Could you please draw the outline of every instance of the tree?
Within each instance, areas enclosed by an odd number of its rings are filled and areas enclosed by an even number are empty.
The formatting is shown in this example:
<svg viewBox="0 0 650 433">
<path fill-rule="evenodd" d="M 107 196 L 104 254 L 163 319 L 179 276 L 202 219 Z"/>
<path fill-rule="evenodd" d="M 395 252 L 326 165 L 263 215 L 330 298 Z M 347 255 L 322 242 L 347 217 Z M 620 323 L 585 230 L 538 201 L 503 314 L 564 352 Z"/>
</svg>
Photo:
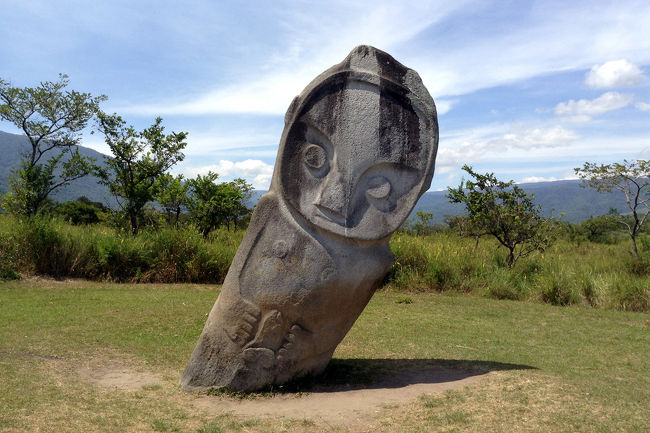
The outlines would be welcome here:
<svg viewBox="0 0 650 433">
<path fill-rule="evenodd" d="M 118 203 L 128 218 L 132 232 L 136 234 L 139 230 L 144 214 L 145 206 L 153 200 L 156 192 L 155 186 L 159 178 L 178 162 L 184 159 L 182 151 L 186 145 L 187 133 L 183 132 L 165 135 L 161 117 L 156 118 L 154 124 L 138 133 L 132 126 L 127 126 L 125 121 L 116 114 L 110 115 L 99 113 L 99 126 L 112 153 L 112 158 L 105 158 L 106 169 L 101 169 L 98 173 L 102 183 L 108 186 L 110 191 L 118 199 Z"/>
<path fill-rule="evenodd" d="M 157 180 L 155 200 L 162 206 L 166 214 L 167 223 L 170 225 L 178 225 L 180 215 L 183 208 L 188 204 L 188 191 L 190 186 L 188 182 L 183 182 L 183 175 L 179 175 L 175 177 L 170 174 L 164 174 Z"/>
<path fill-rule="evenodd" d="M 95 205 L 96 202 L 92 202 L 83 196 L 74 201 L 67 201 L 63 203 L 60 203 L 47 210 L 49 214 L 61 217 L 66 221 L 74 225 L 89 224 L 94 224 L 100 222 L 104 217 L 104 211 L 107 210 L 101 203 L 96 203 L 100 205 L 100 206 Z"/>
<path fill-rule="evenodd" d="M 458 188 L 449 188 L 447 196 L 451 202 L 465 204 L 471 228 L 471 232 L 477 236 L 490 235 L 497 239 L 500 244 L 508 250 L 507 265 L 511 268 L 518 259 L 538 250 L 544 250 L 551 242 L 551 225 L 548 219 L 541 216 L 541 208 L 532 201 L 534 197 L 529 195 L 512 181 L 505 182 L 497 180 L 493 173 L 479 174 L 473 171 L 471 167 L 466 165 L 462 168 L 476 180 L 462 181 Z"/>
<path fill-rule="evenodd" d="M 640 256 L 637 244 L 637 236 L 641 230 L 650 212 L 650 161 L 644 160 L 636 160 L 632 161 L 624 160 L 623 163 L 599 164 L 585 162 L 583 167 L 574 169 L 576 174 L 583 180 L 583 186 L 589 186 L 600 192 L 612 192 L 616 190 L 624 194 L 627 205 L 632 215 L 631 220 L 626 220 L 622 215 L 618 215 L 618 221 L 625 226 L 632 241 L 635 258 L 639 260 Z"/>
<path fill-rule="evenodd" d="M 621 216 L 616 212 L 611 212 L 607 214 L 589 218 L 581 222 L 579 226 L 584 232 L 587 239 L 592 242 L 599 243 L 614 243 L 616 239 L 615 234 L 619 231 L 621 226 L 619 222 Z"/>
<path fill-rule="evenodd" d="M 32 88 L 23 88 L 11 87 L 10 83 L 0 79 L 0 119 L 13 123 L 24 132 L 29 141 L 31 149 L 23 155 L 20 167 L 11 173 L 9 191 L 4 197 L 3 206 L 13 214 L 30 216 L 39 213 L 48 202 L 48 196 L 58 189 L 77 179 L 88 175 L 94 170 L 93 159 L 81 155 L 76 147 L 81 137 L 81 131 L 86 127 L 88 122 L 98 111 L 100 102 L 107 99 L 104 95 L 93 97 L 88 93 L 82 93 L 71 90 L 65 90 L 69 83 L 68 76 L 61 74 L 57 82 L 41 82 L 39 86 Z M 46 160 L 45 154 L 55 154 Z"/>
<path fill-rule="evenodd" d="M 229 231 L 232 223 L 236 230 L 240 222 L 251 212 L 245 205 L 245 201 L 249 196 L 252 186 L 242 179 L 236 179 L 230 182 L 214 183 L 218 177 L 217 173 L 209 172 L 204 176 L 199 175 L 194 179 L 189 180 L 191 194 L 188 203 L 188 207 L 193 218 L 197 224 L 202 234 L 206 237 L 213 229 L 224 224 Z"/>
<path fill-rule="evenodd" d="M 431 234 L 433 231 L 432 218 L 433 220 L 433 214 L 429 212 L 417 211 L 416 214 L 416 220 L 413 227 L 417 235 L 422 236 Z"/>
</svg>

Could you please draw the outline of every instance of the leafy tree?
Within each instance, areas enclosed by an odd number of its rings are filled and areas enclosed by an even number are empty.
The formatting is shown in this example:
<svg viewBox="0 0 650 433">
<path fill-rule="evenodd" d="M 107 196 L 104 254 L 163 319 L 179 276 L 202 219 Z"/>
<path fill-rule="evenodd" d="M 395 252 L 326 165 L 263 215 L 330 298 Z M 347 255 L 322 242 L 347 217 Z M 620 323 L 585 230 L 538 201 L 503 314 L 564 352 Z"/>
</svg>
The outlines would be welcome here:
<svg viewBox="0 0 650 433">
<path fill-rule="evenodd" d="M 431 234 L 433 231 L 433 227 L 432 222 L 433 214 L 428 212 L 418 211 L 416 213 L 416 219 L 413 228 L 415 230 L 416 234 L 421 236 Z"/>
<path fill-rule="evenodd" d="M 640 256 L 637 244 L 637 236 L 641 230 L 650 212 L 650 161 L 644 160 L 636 160 L 632 161 L 624 160 L 623 163 L 599 164 L 585 162 L 582 168 L 575 168 L 575 172 L 583 181 L 583 185 L 591 187 L 600 192 L 610 192 L 617 190 L 624 194 L 627 205 L 632 215 L 632 219 L 628 220 L 619 215 L 618 221 L 625 226 L 632 241 L 635 258 L 639 260 Z"/>
<path fill-rule="evenodd" d="M 481 174 L 474 172 L 471 167 L 465 165 L 462 169 L 475 179 L 462 181 L 458 188 L 449 188 L 447 196 L 451 202 L 465 204 L 472 233 L 477 236 L 490 235 L 497 239 L 500 244 L 508 250 L 507 265 L 511 268 L 519 258 L 526 256 L 535 251 L 545 249 L 551 242 L 551 225 L 548 219 L 540 216 L 541 208 L 533 203 L 533 196 L 527 195 L 525 191 L 511 181 L 505 182 L 497 180 L 493 173 Z"/>
<path fill-rule="evenodd" d="M 252 210 L 246 206 L 246 202 L 250 197 L 253 189 L 252 185 L 247 183 L 243 178 L 237 178 L 232 181 L 227 183 L 225 189 L 228 193 L 227 198 L 228 209 L 229 211 L 226 215 L 226 225 L 229 231 L 231 222 L 235 230 L 241 227 L 243 222 L 248 220 L 252 212 Z"/>
<path fill-rule="evenodd" d="M 56 205 L 48 210 L 50 214 L 59 216 L 68 222 L 75 225 L 88 224 L 94 224 L 100 222 L 103 216 L 101 211 L 98 207 L 78 199 L 75 201 L 68 201 Z"/>
<path fill-rule="evenodd" d="M 210 172 L 204 176 L 199 175 L 194 179 L 189 180 L 191 194 L 188 205 L 192 217 L 196 222 L 201 232 L 205 236 L 218 226 L 225 225 L 230 231 L 231 223 L 236 230 L 239 224 L 246 216 L 250 214 L 250 210 L 244 205 L 253 187 L 242 179 L 236 179 L 230 182 L 214 183 L 218 177 L 217 173 Z"/>
<path fill-rule="evenodd" d="M 188 204 L 188 197 L 189 183 L 183 181 L 183 175 L 179 175 L 175 177 L 170 174 L 164 174 L 157 180 L 155 200 L 162 206 L 166 214 L 166 220 L 169 225 L 178 225 L 180 215 L 183 208 Z"/>
<path fill-rule="evenodd" d="M 580 227 L 585 233 L 586 238 L 591 242 L 602 243 L 614 243 L 616 239 L 613 235 L 621 226 L 619 222 L 620 220 L 620 215 L 611 212 L 608 214 L 590 218 L 581 222 Z"/>
<path fill-rule="evenodd" d="M 154 124 L 140 132 L 136 131 L 132 126 L 127 126 L 125 121 L 116 114 L 110 115 L 99 113 L 99 127 L 105 136 L 105 140 L 111 150 L 113 158 L 105 158 L 106 168 L 99 171 L 99 176 L 102 183 L 108 186 L 112 194 L 116 196 L 119 204 L 129 221 L 132 232 L 136 234 L 139 230 L 144 214 L 145 206 L 154 200 L 156 191 L 155 187 L 159 178 L 178 162 L 184 159 L 182 151 L 186 145 L 187 133 L 183 132 L 165 135 L 161 117 L 156 118 Z"/>
<path fill-rule="evenodd" d="M 57 82 L 41 82 L 39 86 L 31 88 L 23 88 L 11 87 L 10 83 L 0 79 L 0 119 L 13 123 L 24 132 L 28 139 L 31 147 L 23 156 L 20 166 L 11 173 L 9 192 L 4 196 L 3 205 L 9 211 L 17 215 L 34 215 L 40 212 L 48 202 L 48 196 L 57 189 L 91 173 L 94 168 L 93 159 L 81 155 L 76 147 L 81 137 L 81 131 L 86 127 L 88 122 L 99 110 L 99 102 L 106 100 L 105 96 L 92 97 L 89 93 L 82 93 L 66 89 L 69 83 L 68 76 L 61 74 Z M 48 160 L 45 155 L 52 155 Z"/>
</svg>

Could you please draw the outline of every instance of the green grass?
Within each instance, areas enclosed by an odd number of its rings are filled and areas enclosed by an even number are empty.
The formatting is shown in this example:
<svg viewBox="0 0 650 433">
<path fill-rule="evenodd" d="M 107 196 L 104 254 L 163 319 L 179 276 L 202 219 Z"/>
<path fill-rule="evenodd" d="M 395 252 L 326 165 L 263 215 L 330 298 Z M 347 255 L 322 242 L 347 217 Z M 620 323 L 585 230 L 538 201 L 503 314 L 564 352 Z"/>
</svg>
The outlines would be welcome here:
<svg viewBox="0 0 650 433">
<path fill-rule="evenodd" d="M 561 308 L 541 303 L 502 301 L 464 295 L 444 296 L 434 293 L 409 293 L 410 302 L 401 302 L 403 294 L 387 290 L 378 292 L 338 349 L 323 382 L 365 384 L 382 371 L 433 365 L 493 371 L 484 380 L 465 389 L 427 396 L 401 407 L 387 407 L 372 420 L 374 431 L 396 432 L 434 431 L 645 432 L 650 418 L 650 319 L 648 314 L 591 308 L 579 305 Z M 211 287 L 186 285 L 123 285 L 77 281 L 26 280 L 0 283 L 0 431 L 14 432 L 41 431 L 79 432 L 166 431 L 172 432 L 365 431 L 365 426 L 329 426 L 307 420 L 238 419 L 228 415 L 213 417 L 191 405 L 194 397 L 181 391 L 176 384 L 218 292 Z M 163 377 L 161 385 L 148 385 L 132 391 L 102 388 L 80 378 L 79 370 L 87 367 L 100 369 L 115 363 Z"/>
<path fill-rule="evenodd" d="M 482 239 L 476 247 L 474 239 L 460 237 L 452 233 L 443 233 L 426 236 L 416 236 L 399 233 L 393 236 L 390 246 L 397 258 L 387 280 L 393 289 L 413 291 L 463 292 L 499 299 L 526 300 L 561 305 L 579 304 L 605 308 L 634 311 L 650 311 L 650 265 L 638 263 L 632 258 L 629 245 L 625 242 L 613 245 L 599 244 L 588 242 L 575 243 L 561 239 L 543 253 L 537 253 L 519 260 L 513 269 L 505 267 L 505 252 L 491 239 Z M 650 257 L 650 250 L 643 253 Z"/>
<path fill-rule="evenodd" d="M 650 234 L 641 234 L 638 242 L 646 259 L 638 262 L 631 257 L 629 240 L 610 245 L 560 239 L 546 251 L 520 259 L 513 269 L 508 269 L 505 263 L 505 253 L 493 239 L 484 239 L 476 246 L 474 240 L 444 231 L 426 236 L 396 233 L 390 243 L 397 260 L 386 278 L 386 283 L 395 290 L 410 291 L 463 292 L 497 299 L 526 300 L 559 305 L 583 304 L 594 307 L 634 311 L 650 311 Z M 0 215 L 0 280 L 11 280 L 23 275 L 40 275 L 58 278 L 83 278 L 98 281 L 159 283 L 222 283 L 243 235 L 243 231 L 231 232 L 219 228 L 204 239 L 192 225 L 173 228 L 146 229 L 136 236 L 101 225 L 87 226 L 74 226 L 55 219 L 18 220 L 7 215 Z"/>
<path fill-rule="evenodd" d="M 223 281 L 237 248 L 243 237 L 244 231 L 229 232 L 225 229 L 214 230 L 207 238 L 203 238 L 195 228 L 189 225 L 176 228 L 145 229 L 135 237 L 128 232 L 100 225 L 74 226 L 57 219 L 39 218 L 24 221 L 0 214 L 0 279 L 11 279 L 12 274 L 39 275 L 61 278 L 82 278 L 96 280 L 127 282 L 167 282 L 219 283 Z"/>
</svg>

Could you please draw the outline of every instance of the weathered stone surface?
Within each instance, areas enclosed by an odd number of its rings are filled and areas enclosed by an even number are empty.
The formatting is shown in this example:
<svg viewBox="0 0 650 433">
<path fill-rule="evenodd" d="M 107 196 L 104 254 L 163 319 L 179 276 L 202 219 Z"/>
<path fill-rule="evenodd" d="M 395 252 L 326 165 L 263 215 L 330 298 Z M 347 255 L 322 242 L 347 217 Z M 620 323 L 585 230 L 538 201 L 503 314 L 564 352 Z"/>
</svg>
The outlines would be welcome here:
<svg viewBox="0 0 650 433">
<path fill-rule="evenodd" d="M 428 189 L 432 178 L 438 139 L 438 130 L 435 105 L 416 72 L 403 66 L 386 53 L 369 46 L 358 46 L 344 61 L 321 74 L 293 101 L 287 113 L 270 191 L 262 197 L 255 210 L 247 232 L 230 268 L 221 291 L 182 377 L 181 384 L 185 390 L 203 390 L 228 386 L 233 390 L 251 391 L 272 383 L 281 383 L 303 375 L 322 371 L 382 280 L 393 259 L 388 243 L 390 236 L 407 217 L 421 194 Z"/>
</svg>

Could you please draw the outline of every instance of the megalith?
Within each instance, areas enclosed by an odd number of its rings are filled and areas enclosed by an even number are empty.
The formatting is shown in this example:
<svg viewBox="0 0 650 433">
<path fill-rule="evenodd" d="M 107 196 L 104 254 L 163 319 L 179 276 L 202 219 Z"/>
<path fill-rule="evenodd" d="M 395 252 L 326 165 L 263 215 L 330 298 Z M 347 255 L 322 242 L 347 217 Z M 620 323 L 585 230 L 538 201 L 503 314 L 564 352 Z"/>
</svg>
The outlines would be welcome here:
<svg viewBox="0 0 650 433">
<path fill-rule="evenodd" d="M 287 112 L 270 190 L 262 196 L 252 216 L 247 232 L 227 274 L 220 294 L 209 315 L 201 335 L 182 376 L 181 385 L 186 390 L 205 390 L 225 387 L 237 391 L 251 391 L 324 370 L 337 347 L 367 304 L 393 262 L 393 256 L 388 245 L 391 234 L 404 222 L 422 193 L 430 187 L 438 142 L 438 125 L 434 102 L 417 73 L 398 62 L 385 52 L 369 46 L 358 46 L 341 62 L 317 76 L 291 104 Z"/>
</svg>

